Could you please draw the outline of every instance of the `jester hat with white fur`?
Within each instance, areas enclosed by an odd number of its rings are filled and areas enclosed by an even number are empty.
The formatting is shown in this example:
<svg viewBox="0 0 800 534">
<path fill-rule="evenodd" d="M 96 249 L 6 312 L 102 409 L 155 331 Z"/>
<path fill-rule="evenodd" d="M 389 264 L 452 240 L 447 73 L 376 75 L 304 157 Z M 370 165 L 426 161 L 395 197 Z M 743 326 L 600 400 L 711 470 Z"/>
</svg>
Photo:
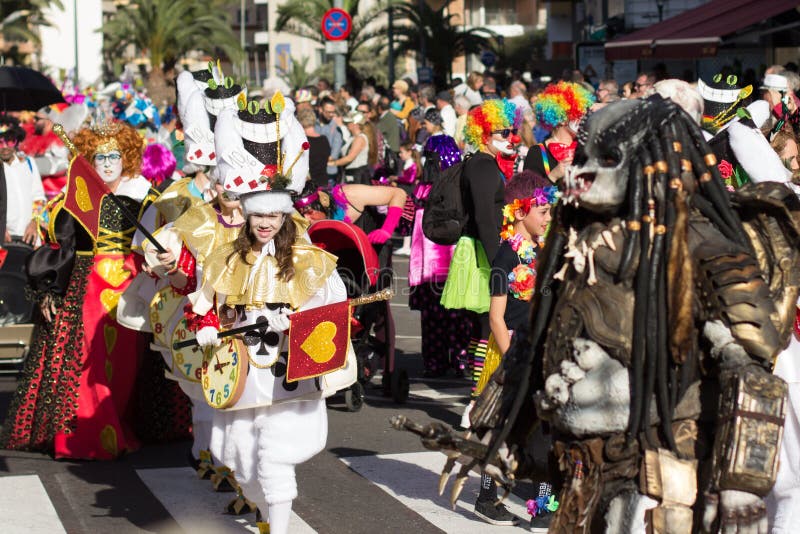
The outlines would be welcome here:
<svg viewBox="0 0 800 534">
<path fill-rule="evenodd" d="M 213 129 L 216 118 L 220 111 L 227 108 L 237 109 L 237 98 L 244 99 L 246 94 L 244 89 L 229 77 L 225 77 L 219 64 L 209 62 L 208 67 L 200 71 L 191 72 L 185 71 L 179 75 L 176 82 L 178 90 L 178 112 L 184 129 L 186 149 L 185 158 L 188 163 L 211 166 L 216 165 L 216 151 L 214 147 Z"/>
<path fill-rule="evenodd" d="M 300 193 L 305 183 L 309 168 L 308 143 L 304 130 L 294 115 L 295 107 L 293 102 L 278 93 L 261 107 L 257 102 L 241 102 L 239 112 L 227 109 L 219 115 L 215 130 L 215 141 L 218 154 L 218 170 L 225 190 L 240 195 L 242 208 L 245 213 L 290 213 L 294 211 L 291 195 Z"/>
<path fill-rule="evenodd" d="M 177 78 L 176 83 L 178 91 L 178 112 L 183 127 L 185 148 L 185 159 L 188 163 L 211 166 L 216 165 L 216 151 L 214 145 L 214 137 L 210 125 L 210 121 L 204 105 L 202 93 L 190 72 L 184 70 Z"/>
</svg>

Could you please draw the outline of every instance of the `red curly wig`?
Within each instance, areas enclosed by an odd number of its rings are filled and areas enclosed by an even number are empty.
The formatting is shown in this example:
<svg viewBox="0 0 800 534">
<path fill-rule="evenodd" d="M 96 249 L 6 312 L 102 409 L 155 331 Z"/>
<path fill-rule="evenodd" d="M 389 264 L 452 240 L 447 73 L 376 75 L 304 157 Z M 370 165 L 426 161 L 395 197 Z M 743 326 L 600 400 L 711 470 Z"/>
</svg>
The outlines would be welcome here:
<svg viewBox="0 0 800 534">
<path fill-rule="evenodd" d="M 139 173 L 144 147 L 144 139 L 130 126 L 121 122 L 114 122 L 101 127 L 87 128 L 77 131 L 72 140 L 81 154 L 92 162 L 99 146 L 106 143 L 112 138 L 117 142 L 122 159 L 122 176 L 133 178 Z"/>
</svg>

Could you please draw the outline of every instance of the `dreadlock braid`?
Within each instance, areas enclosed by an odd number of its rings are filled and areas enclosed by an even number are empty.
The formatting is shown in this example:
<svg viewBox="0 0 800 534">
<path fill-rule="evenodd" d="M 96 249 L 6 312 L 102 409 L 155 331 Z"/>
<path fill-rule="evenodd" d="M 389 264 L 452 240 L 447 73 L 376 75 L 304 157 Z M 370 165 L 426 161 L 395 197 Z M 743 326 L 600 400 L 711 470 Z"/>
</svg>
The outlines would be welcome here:
<svg viewBox="0 0 800 534">
<path fill-rule="evenodd" d="M 692 163 L 696 171 L 702 192 L 712 203 L 733 234 L 732 240 L 750 251 L 751 246 L 738 216 L 730 204 L 730 198 L 718 169 L 715 155 L 696 127 L 690 123 L 686 129 L 692 142 L 689 146 Z M 681 116 L 684 124 L 691 119 L 685 116 Z"/>
<path fill-rule="evenodd" d="M 628 280 L 630 276 L 631 265 L 633 260 L 633 253 L 637 243 L 641 228 L 641 224 L 643 195 L 643 181 L 640 177 L 634 179 L 629 182 L 627 192 L 628 218 L 624 225 L 629 234 L 630 238 L 625 242 L 617 274 L 617 282 Z M 633 158 L 631 165 L 631 173 L 634 177 L 638 172 L 641 177 L 641 163 L 637 158 Z"/>
<path fill-rule="evenodd" d="M 646 314 L 646 298 L 635 298 L 630 379 L 631 397 L 631 408 L 629 417 L 628 438 L 629 443 L 637 436 L 641 421 L 643 402 L 644 364 L 646 324 L 641 320 Z M 632 257 L 633 247 L 629 246 L 631 242 L 635 246 L 638 237 L 639 243 L 639 259 L 634 284 L 634 293 L 637 297 L 646 291 L 645 282 L 649 266 L 646 260 L 646 253 L 649 243 L 649 231 L 631 233 L 623 253 L 629 250 Z M 638 184 L 636 196 L 631 195 L 631 199 L 636 201 L 636 212 L 641 214 L 641 207 L 643 200 L 643 192 L 644 174 L 652 169 L 650 156 L 643 150 L 640 157 L 633 158 L 632 182 L 629 186 L 629 190 L 633 188 L 633 184 Z M 632 213 L 635 205 L 630 205 Z"/>
<path fill-rule="evenodd" d="M 662 148 L 661 141 L 667 141 L 669 137 L 663 130 L 668 130 L 668 125 L 660 130 L 660 139 L 656 138 L 651 141 L 651 149 L 655 158 L 656 177 L 653 186 L 653 195 L 656 200 L 654 234 L 651 261 L 651 277 L 648 284 L 648 303 L 655 318 L 654 341 L 653 353 L 648 355 L 648 358 L 654 358 L 656 362 L 656 381 L 657 403 L 662 433 L 670 449 L 675 450 L 671 426 L 672 414 L 669 392 L 669 369 L 667 337 L 666 329 L 668 320 L 666 296 L 666 279 L 665 275 L 666 239 L 667 228 L 665 224 L 666 214 L 666 190 L 670 172 L 668 163 L 664 155 L 670 151 Z M 678 169 L 673 168 L 673 173 Z"/>
</svg>

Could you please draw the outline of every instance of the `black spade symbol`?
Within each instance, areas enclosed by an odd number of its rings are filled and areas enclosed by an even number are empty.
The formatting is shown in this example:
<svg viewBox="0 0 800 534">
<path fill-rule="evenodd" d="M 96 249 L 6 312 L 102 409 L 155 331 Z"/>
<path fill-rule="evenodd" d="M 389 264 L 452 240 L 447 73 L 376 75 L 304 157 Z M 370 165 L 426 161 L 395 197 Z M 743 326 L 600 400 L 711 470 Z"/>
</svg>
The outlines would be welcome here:
<svg viewBox="0 0 800 534">
<path fill-rule="evenodd" d="M 286 381 L 287 366 L 285 354 L 281 354 L 275 364 L 271 368 L 272 373 L 275 378 L 279 378 L 283 377 L 282 384 L 283 389 L 287 391 L 292 391 L 296 390 L 299 384 L 299 381 L 295 381 L 290 383 Z"/>
<path fill-rule="evenodd" d="M 268 347 L 276 347 L 279 342 L 279 335 L 275 332 L 267 331 L 268 321 L 265 316 L 259 316 L 256 320 L 256 324 L 263 325 L 260 328 L 248 331 L 244 334 L 243 339 L 244 343 L 250 347 L 260 344 L 256 354 L 259 355 L 268 355 Z"/>
</svg>

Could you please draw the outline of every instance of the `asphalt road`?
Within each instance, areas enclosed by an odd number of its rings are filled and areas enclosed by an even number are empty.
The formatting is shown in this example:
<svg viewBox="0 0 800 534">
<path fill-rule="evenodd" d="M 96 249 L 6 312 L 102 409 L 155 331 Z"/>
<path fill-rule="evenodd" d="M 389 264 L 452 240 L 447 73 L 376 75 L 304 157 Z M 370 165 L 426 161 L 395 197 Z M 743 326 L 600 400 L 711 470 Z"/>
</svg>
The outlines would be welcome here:
<svg viewBox="0 0 800 534">
<path fill-rule="evenodd" d="M 441 379 L 422 379 L 418 313 L 407 308 L 406 281 L 407 259 L 395 257 L 396 297 L 391 303 L 397 327 L 397 366 L 406 370 L 411 378 L 411 396 L 401 405 L 384 396 L 378 376 L 367 388 L 366 404 L 358 413 L 347 412 L 341 393 L 329 400 L 329 435 L 326 449 L 296 470 L 300 495 L 293 503 L 293 532 L 346 533 L 407 533 L 519 531 L 517 527 L 492 527 L 475 519 L 470 512 L 479 486 L 474 475 L 468 484 L 455 511 L 451 511 L 444 497 L 438 497 L 435 486 L 444 456 L 424 450 L 416 436 L 389 428 L 388 417 L 401 413 L 417 421 L 439 420 L 449 424 L 457 424 L 469 391 L 467 380 L 450 375 Z M 0 451 L 0 528 L 5 532 L 67 532 L 76 534 L 102 532 L 254 532 L 254 516 L 222 516 L 221 504 L 230 500 L 231 494 L 214 494 L 208 481 L 199 481 L 185 466 L 190 443 L 182 442 L 148 447 L 111 462 L 57 461 L 41 454 Z M 1 375 L 0 380 L 0 418 L 4 418 L 15 383 L 14 375 Z M 524 498 L 532 489 L 523 485 L 514 491 Z M 522 514 L 521 501 L 517 498 L 515 512 Z M 213 526 L 215 521 L 227 522 L 224 526 Z"/>
</svg>

